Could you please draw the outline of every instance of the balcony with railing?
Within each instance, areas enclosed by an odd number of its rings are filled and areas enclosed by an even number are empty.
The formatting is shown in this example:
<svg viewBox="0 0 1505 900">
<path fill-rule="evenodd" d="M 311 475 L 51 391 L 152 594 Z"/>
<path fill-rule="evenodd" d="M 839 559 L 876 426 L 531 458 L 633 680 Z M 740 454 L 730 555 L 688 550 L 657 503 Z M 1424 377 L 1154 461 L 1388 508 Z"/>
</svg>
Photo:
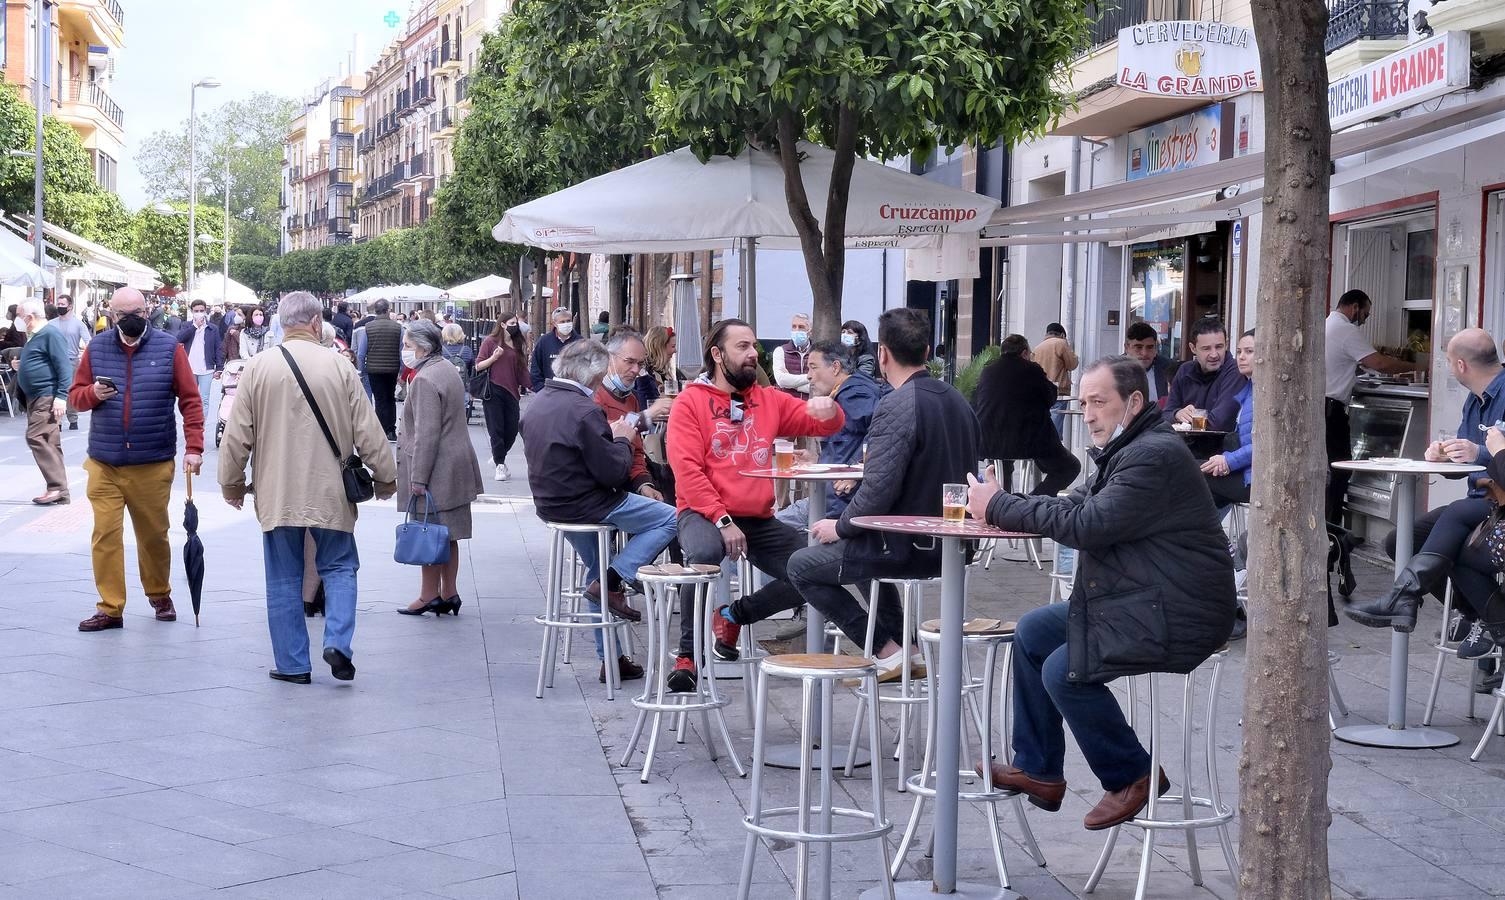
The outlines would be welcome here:
<svg viewBox="0 0 1505 900">
<path fill-rule="evenodd" d="M 290 182 L 300 182 L 303 178 L 304 170 L 302 164 L 290 166 L 289 173 L 289 178 Z"/>
<path fill-rule="evenodd" d="M 437 124 L 437 128 L 433 129 L 436 135 L 445 136 L 455 127 L 457 121 L 452 106 L 446 106 L 435 114 L 438 118 Z"/>
<path fill-rule="evenodd" d="M 1405 41 L 1409 33 L 1408 5 L 1406 0 L 1328 0 L 1329 22 L 1325 45 L 1326 52 L 1330 54 L 1358 41 Z"/>
<path fill-rule="evenodd" d="M 415 106 L 413 100 L 413 88 L 405 88 L 398 92 L 396 107 L 396 113 L 399 118 L 405 117 L 411 114 L 415 111 Z"/>
<path fill-rule="evenodd" d="M 338 136 L 352 134 L 353 119 L 349 118 L 341 117 L 331 118 L 331 125 L 330 130 L 332 136 Z"/>
<path fill-rule="evenodd" d="M 286 230 L 291 233 L 303 230 L 303 217 L 296 213 L 287 216 L 286 223 Z"/>
<path fill-rule="evenodd" d="M 341 185 L 348 186 L 353 184 L 354 176 L 354 172 L 353 167 L 337 165 L 330 169 L 328 175 L 328 186 L 332 189 Z"/>
<path fill-rule="evenodd" d="M 417 153 L 407 161 L 404 181 L 410 182 L 432 177 L 432 154 L 424 153 Z"/>
<path fill-rule="evenodd" d="M 352 219 L 347 215 L 338 215 L 327 218 L 327 235 L 336 242 L 347 242 L 352 234 Z"/>
<path fill-rule="evenodd" d="M 465 103 L 469 101 L 470 97 L 469 90 L 469 82 L 470 76 L 467 74 L 457 79 L 456 84 L 455 99 L 457 104 Z"/>
<path fill-rule="evenodd" d="M 60 100 L 59 117 L 73 124 L 81 124 L 94 127 L 109 127 L 123 138 L 124 118 L 122 109 L 98 83 L 81 79 L 74 79 L 63 83 Z"/>
<path fill-rule="evenodd" d="M 439 62 L 438 71 L 448 71 L 460 68 L 463 53 L 459 33 L 449 39 L 442 41 L 439 50 Z"/>
<path fill-rule="evenodd" d="M 413 93 L 413 102 L 415 107 L 421 107 L 435 100 L 432 77 L 419 78 L 414 84 Z"/>
<path fill-rule="evenodd" d="M 57 0 L 56 5 L 64 24 L 81 30 L 83 38 L 91 42 L 99 43 L 118 48 L 123 41 L 124 23 L 124 11 L 118 0 Z"/>
</svg>

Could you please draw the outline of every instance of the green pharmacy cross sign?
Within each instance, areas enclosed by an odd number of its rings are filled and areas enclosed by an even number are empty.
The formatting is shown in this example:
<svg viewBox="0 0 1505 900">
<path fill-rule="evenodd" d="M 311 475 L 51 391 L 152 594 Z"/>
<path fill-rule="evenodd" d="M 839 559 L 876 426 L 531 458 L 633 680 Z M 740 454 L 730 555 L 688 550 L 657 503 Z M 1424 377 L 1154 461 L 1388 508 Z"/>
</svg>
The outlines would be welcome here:
<svg viewBox="0 0 1505 900">
<path fill-rule="evenodd" d="M 387 26 L 395 29 L 401 20 L 399 14 L 394 10 L 389 10 L 389 12 L 385 15 L 383 20 L 387 25 Z"/>
</svg>

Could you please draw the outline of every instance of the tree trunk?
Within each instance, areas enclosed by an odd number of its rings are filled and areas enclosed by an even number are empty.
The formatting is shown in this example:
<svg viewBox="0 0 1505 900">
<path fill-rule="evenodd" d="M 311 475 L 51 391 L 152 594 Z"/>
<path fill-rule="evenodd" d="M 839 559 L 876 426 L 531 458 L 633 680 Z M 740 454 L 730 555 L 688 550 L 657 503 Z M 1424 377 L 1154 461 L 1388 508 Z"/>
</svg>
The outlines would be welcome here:
<svg viewBox="0 0 1505 900">
<path fill-rule="evenodd" d="M 780 115 L 777 124 L 779 160 L 784 177 L 787 206 L 799 237 L 813 299 L 812 331 L 814 339 L 835 339 L 839 336 L 844 272 L 845 230 L 850 182 L 855 160 L 856 115 L 849 108 L 843 108 L 838 125 L 836 155 L 828 194 L 824 235 L 821 224 L 813 214 L 802 177 L 798 144 L 803 125 L 792 110 Z"/>
<path fill-rule="evenodd" d="M 1258 282 L 1262 299 L 1256 340 L 1254 433 L 1258 435 L 1250 519 L 1249 620 L 1240 783 L 1240 895 L 1248 900 L 1307 900 L 1330 897 L 1327 850 L 1329 749 L 1325 579 L 1324 483 L 1327 476 L 1324 431 L 1324 317 L 1329 259 L 1330 130 L 1325 88 L 1328 80 L 1324 48 L 1328 11 L 1324 0 L 1253 0 L 1253 15 L 1265 85 L 1265 181 Z"/>
<path fill-rule="evenodd" d="M 666 253 L 652 255 L 646 292 L 648 301 L 643 323 L 648 326 L 673 322 L 672 295 L 670 278 L 673 273 L 673 255 Z"/>
<path fill-rule="evenodd" d="M 614 254 L 608 257 L 607 298 L 607 307 L 610 325 L 614 327 L 625 323 L 627 319 L 627 303 L 628 289 L 627 278 L 628 272 L 627 257 L 619 254 Z M 638 323 L 640 332 L 647 329 L 642 323 Z"/>
</svg>

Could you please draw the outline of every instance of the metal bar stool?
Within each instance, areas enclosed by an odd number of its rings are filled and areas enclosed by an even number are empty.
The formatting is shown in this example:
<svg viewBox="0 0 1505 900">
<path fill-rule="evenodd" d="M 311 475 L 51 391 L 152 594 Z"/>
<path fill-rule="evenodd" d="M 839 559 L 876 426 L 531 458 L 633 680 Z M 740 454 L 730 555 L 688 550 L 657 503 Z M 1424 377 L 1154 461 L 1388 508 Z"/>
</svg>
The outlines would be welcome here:
<svg viewBox="0 0 1505 900">
<path fill-rule="evenodd" d="M 747 774 L 733 746 L 722 710 L 731 701 L 718 691 L 714 666 L 705 663 L 713 658 L 711 616 L 717 614 L 708 601 L 711 586 L 720 580 L 720 566 L 711 565 L 682 566 L 671 563 L 641 567 L 636 573 L 647 594 L 645 609 L 648 634 L 645 681 L 642 694 L 631 701 L 639 712 L 620 765 L 628 767 L 651 714 L 653 725 L 639 781 L 647 783 L 662 728 L 663 715 L 671 714 L 678 730 L 678 742 L 684 743 L 685 724 L 689 713 L 700 712 L 702 737 L 712 760 L 718 759 L 709 721 L 713 715 L 728 753 L 740 777 Z M 697 682 L 695 693 L 669 693 L 667 687 L 668 661 L 673 657 L 677 641 L 671 641 L 670 625 L 681 590 L 693 591 L 693 638 L 696 661 L 703 675 Z"/>
<path fill-rule="evenodd" d="M 962 759 L 957 761 L 962 785 L 979 785 L 978 789 L 961 791 L 960 800 L 985 804 L 993 853 L 1001 888 L 1009 889 L 1010 882 L 1001 839 L 997 807 L 1000 802 L 1012 802 L 1026 847 L 1037 865 L 1044 866 L 1046 861 L 1027 821 L 1019 793 L 994 787 L 992 780 L 991 764 L 997 750 L 992 735 L 994 700 L 1000 647 L 1002 651 L 1003 688 L 997 702 L 1003 719 L 1001 738 L 1005 762 L 1011 762 L 1012 754 L 1009 745 L 1009 672 L 1015 623 L 991 619 L 972 619 L 963 624 L 963 647 L 983 646 L 985 653 L 983 674 L 979 683 L 965 685 L 964 690 L 980 694 L 982 713 L 977 756 L 968 754 L 965 732 L 962 737 Z M 896 877 L 911 844 L 916 837 L 925 802 L 935 796 L 934 782 L 939 762 L 935 760 L 936 734 L 936 706 L 929 706 L 924 754 L 921 772 L 908 778 L 907 789 L 916 797 L 907 827 L 896 851 L 892 875 Z M 936 692 L 934 655 L 940 636 L 940 620 L 929 620 L 920 625 L 919 638 L 927 663 L 927 681 L 931 695 Z M 982 775 L 968 765 L 972 759 L 981 760 Z"/>
<path fill-rule="evenodd" d="M 798 844 L 796 897 L 802 900 L 809 896 L 809 843 L 820 844 L 817 896 L 829 899 L 831 891 L 831 846 L 834 842 L 880 841 L 882 886 L 886 897 L 894 900 L 887 836 L 894 826 L 885 816 L 881 764 L 876 754 L 871 765 L 872 811 L 833 807 L 832 715 L 834 686 L 840 680 L 858 678 L 866 689 L 863 705 L 868 712 L 870 741 L 878 742 L 877 711 L 877 668 L 872 659 L 828 654 L 788 654 L 765 657 L 760 663 L 749 813 L 743 821 L 748 833 L 738 891 L 738 900 L 746 900 L 750 892 L 758 839 L 782 840 Z M 767 726 L 769 678 L 799 678 L 802 688 L 799 786 L 796 806 L 764 809 L 762 787 Z M 812 755 L 812 708 L 818 690 L 820 694 L 820 755 L 818 799 L 812 797 L 816 772 Z M 835 831 L 833 818 L 858 820 L 869 825 L 859 830 Z M 795 817 L 795 830 L 773 828 L 764 822 L 769 819 Z"/>
<path fill-rule="evenodd" d="M 1495 699 L 1495 704 L 1478 744 L 1470 756 L 1470 761 L 1478 761 L 1492 737 L 1497 734 L 1505 736 L 1505 688 L 1496 688 L 1491 692 Z"/>
<path fill-rule="evenodd" d="M 1443 625 L 1435 645 L 1437 656 L 1427 701 L 1422 719 L 1423 726 L 1431 723 L 1442 678 L 1445 661 L 1450 657 L 1457 660 L 1459 642 L 1449 640 L 1449 632 L 1455 612 L 1453 605 L 1453 587 L 1450 579 L 1443 594 Z M 1471 668 L 1468 696 L 1468 718 L 1476 719 L 1475 700 L 1480 671 L 1476 665 Z M 1480 658 L 1501 660 L 1503 654 L 1498 646 Z"/>
<path fill-rule="evenodd" d="M 738 640 L 738 658 L 734 660 L 712 659 L 710 665 L 717 668 L 718 677 L 725 679 L 740 678 L 744 683 L 744 696 L 748 722 L 753 723 L 755 716 L 756 685 L 759 675 L 758 662 L 769 654 L 756 643 L 754 624 L 741 625 Z M 745 556 L 734 563 L 725 559 L 722 564 L 723 574 L 728 566 L 735 565 L 737 574 L 725 591 L 728 605 L 734 599 L 746 596 L 754 591 L 753 565 Z"/>
<path fill-rule="evenodd" d="M 588 612 L 566 607 L 567 594 L 563 582 L 568 576 L 573 582 L 577 579 L 564 551 L 571 546 L 565 538 L 566 533 L 595 533 L 603 580 L 607 561 L 611 560 L 608 551 L 615 526 L 603 524 L 572 525 L 544 522 L 551 532 L 551 543 L 545 612 L 533 620 L 544 627 L 538 678 L 535 696 L 541 699 L 546 686 L 552 689 L 559 643 L 575 630 L 598 630 L 602 633 L 607 700 L 613 700 L 621 679 L 618 667 L 618 631 L 630 624 L 612 614 L 604 589 L 598 612 Z"/>
<path fill-rule="evenodd" d="M 1215 733 L 1218 692 L 1222 667 L 1228 653 L 1225 646 L 1191 673 L 1179 677 L 1183 684 L 1181 716 L 1182 729 L 1182 793 L 1160 796 L 1153 782 L 1146 808 L 1132 819 L 1110 830 L 1105 846 L 1085 887 L 1085 893 L 1092 893 L 1098 884 L 1112 855 L 1119 830 L 1127 826 L 1145 829 L 1135 899 L 1142 900 L 1146 895 L 1156 830 L 1180 830 L 1185 832 L 1192 884 L 1200 886 L 1203 882 L 1195 832 L 1203 827 L 1216 829 L 1230 874 L 1238 872 L 1238 865 L 1227 828 L 1234 811 L 1221 797 L 1215 759 L 1216 744 Z M 1208 783 L 1208 797 L 1195 797 L 1191 783 L 1193 764 L 1195 678 L 1200 671 L 1208 674 L 1205 720 L 1205 773 Z M 1162 768 L 1158 690 L 1159 672 L 1129 679 L 1131 728 L 1137 715 L 1136 678 L 1148 678 L 1151 756 L 1150 771 L 1152 779 Z M 1179 818 L 1166 817 L 1164 807 L 1179 804 Z"/>
<path fill-rule="evenodd" d="M 563 571 L 570 573 L 568 579 L 561 590 L 563 609 L 570 614 L 580 613 L 586 597 L 586 582 L 587 566 L 573 545 L 567 539 L 564 544 L 565 561 Z M 630 656 L 634 654 L 633 634 L 631 628 L 624 628 L 618 637 L 621 641 L 620 652 Z M 562 663 L 571 665 L 574 631 L 565 631 Z M 619 531 L 612 535 L 613 557 L 624 549 L 628 535 Z"/>
<path fill-rule="evenodd" d="M 1036 462 L 1032 459 L 1013 460 L 995 459 L 991 461 L 1001 481 L 1005 463 L 1018 464 L 1010 478 L 1011 491 L 1027 494 L 1032 493 L 1042 480 Z M 1016 547 L 1022 539 L 1029 559 L 1038 570 L 1043 570 L 1042 555 L 1044 541 L 1040 538 L 1011 538 L 1007 540 L 1009 548 Z M 990 565 L 992 556 L 990 551 L 988 558 Z"/>
<path fill-rule="evenodd" d="M 922 614 L 923 590 L 928 585 L 939 585 L 939 577 L 915 579 L 879 578 L 871 582 L 867 604 L 868 614 L 863 656 L 872 659 L 875 653 L 876 612 L 880 586 L 886 584 L 896 586 L 900 592 L 903 631 L 900 645 L 904 662 L 896 692 L 883 693 L 881 689 L 877 697 L 878 703 L 895 705 L 900 710 L 894 757 L 898 764 L 897 791 L 905 791 L 911 767 L 911 744 L 917 745 L 919 706 L 929 704 L 929 694 L 919 692 L 920 683 L 910 668 L 916 619 Z M 865 706 L 859 706 L 851 731 L 846 760 L 845 775 L 850 778 L 857 763 L 859 739 L 865 715 Z M 881 753 L 881 745 L 875 740 L 870 747 L 873 757 Z M 865 687 L 859 685 L 856 694 L 865 700 Z"/>
</svg>

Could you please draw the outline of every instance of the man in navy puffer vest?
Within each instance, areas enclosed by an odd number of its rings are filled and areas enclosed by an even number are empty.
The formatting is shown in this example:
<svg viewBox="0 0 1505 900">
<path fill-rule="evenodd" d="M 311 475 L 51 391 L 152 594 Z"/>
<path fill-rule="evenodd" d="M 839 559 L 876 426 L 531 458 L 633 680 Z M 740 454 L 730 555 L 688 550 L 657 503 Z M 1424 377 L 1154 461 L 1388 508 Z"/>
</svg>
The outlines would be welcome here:
<svg viewBox="0 0 1505 900">
<path fill-rule="evenodd" d="M 78 624 L 80 631 L 93 632 L 122 627 L 125 601 L 125 565 L 122 532 L 124 512 L 129 511 L 137 541 L 142 586 L 159 622 L 177 619 L 170 594 L 171 551 L 168 539 L 168 507 L 178 447 L 173 404 L 181 411 L 185 442 L 184 471 L 198 474 L 202 462 L 204 409 L 185 349 L 172 335 L 148 327 L 145 300 L 138 290 L 122 287 L 111 296 L 110 308 L 115 326 L 90 343 L 76 371 L 68 399 L 77 410 L 92 411 L 86 463 L 87 495 L 94 512 L 92 563 L 99 600 L 96 614 Z"/>
</svg>

